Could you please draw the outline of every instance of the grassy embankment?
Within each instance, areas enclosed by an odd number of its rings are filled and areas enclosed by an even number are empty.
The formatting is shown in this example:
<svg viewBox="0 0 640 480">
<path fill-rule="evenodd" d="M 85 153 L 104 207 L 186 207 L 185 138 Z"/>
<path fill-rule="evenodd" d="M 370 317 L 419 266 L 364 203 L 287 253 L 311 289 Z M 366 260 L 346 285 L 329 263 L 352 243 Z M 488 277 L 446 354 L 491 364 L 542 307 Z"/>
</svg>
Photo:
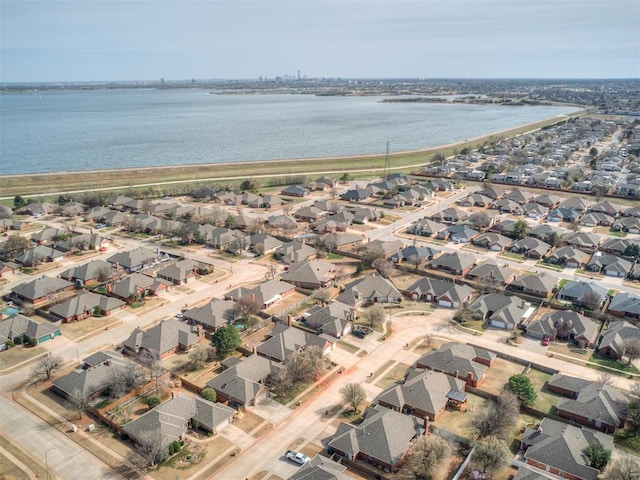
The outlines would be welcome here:
<svg viewBox="0 0 640 480">
<path fill-rule="evenodd" d="M 190 185 L 218 183 L 238 183 L 247 178 L 255 179 L 260 186 L 268 186 L 271 179 L 280 176 L 286 184 L 286 177 L 293 177 L 329 174 L 337 177 L 346 172 L 353 176 L 369 176 L 384 169 L 385 155 L 359 156 L 274 161 L 137 168 L 41 174 L 10 175 L 0 176 L 0 200 L 12 200 L 15 195 L 26 197 L 53 197 L 61 193 L 77 193 L 89 190 L 102 190 L 127 192 L 138 189 L 142 190 L 152 187 L 159 189 L 186 184 Z M 448 145 L 416 151 L 398 153 L 390 155 L 393 172 L 410 172 L 430 162 L 437 153 L 448 157 L 464 148 L 472 150 L 488 143 L 534 130 L 566 120 L 566 115 Z"/>
</svg>

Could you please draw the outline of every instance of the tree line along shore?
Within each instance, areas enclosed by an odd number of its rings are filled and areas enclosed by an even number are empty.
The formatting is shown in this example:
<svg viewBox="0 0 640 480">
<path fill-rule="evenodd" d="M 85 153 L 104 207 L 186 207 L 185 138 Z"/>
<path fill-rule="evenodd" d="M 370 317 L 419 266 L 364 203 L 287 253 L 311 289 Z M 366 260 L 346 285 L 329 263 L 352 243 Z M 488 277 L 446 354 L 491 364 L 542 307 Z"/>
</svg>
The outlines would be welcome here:
<svg viewBox="0 0 640 480">
<path fill-rule="evenodd" d="M 102 170 L 91 170 L 53 173 L 37 173 L 0 176 L 0 201 L 11 201 L 16 195 L 27 196 L 41 196 L 101 190 L 132 190 L 184 184 L 192 185 L 240 181 L 249 177 L 266 179 L 280 177 L 282 186 L 289 180 L 294 183 L 304 175 L 352 173 L 383 170 L 387 159 L 385 154 L 359 156 L 247 162 L 167 166 Z M 587 111 L 581 111 L 568 116 L 556 117 L 511 129 L 482 136 L 448 145 L 420 150 L 390 154 L 391 166 L 396 172 L 406 172 L 431 162 L 435 156 L 451 156 L 463 148 L 474 149 L 492 141 L 525 133 L 564 121 L 572 117 L 584 115 Z"/>
</svg>

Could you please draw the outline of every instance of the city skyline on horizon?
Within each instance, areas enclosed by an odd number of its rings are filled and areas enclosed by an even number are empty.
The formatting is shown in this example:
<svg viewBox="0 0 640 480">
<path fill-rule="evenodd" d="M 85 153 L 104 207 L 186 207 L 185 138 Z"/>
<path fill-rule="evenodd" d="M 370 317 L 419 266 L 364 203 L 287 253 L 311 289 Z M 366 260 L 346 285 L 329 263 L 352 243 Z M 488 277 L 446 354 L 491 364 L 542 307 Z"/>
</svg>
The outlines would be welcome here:
<svg viewBox="0 0 640 480">
<path fill-rule="evenodd" d="M 640 78 L 640 4 L 634 0 L 566 0 L 559 2 L 552 0 L 453 0 L 449 1 L 333 0 L 206 0 L 153 2 L 149 0 L 55 0 L 45 1 L 1 0 L 0 83 L 113 82 L 195 79 L 270 79 L 287 74 L 295 78 L 298 69 L 307 78 L 379 79 L 404 78 L 450 79 L 632 79 Z"/>
</svg>

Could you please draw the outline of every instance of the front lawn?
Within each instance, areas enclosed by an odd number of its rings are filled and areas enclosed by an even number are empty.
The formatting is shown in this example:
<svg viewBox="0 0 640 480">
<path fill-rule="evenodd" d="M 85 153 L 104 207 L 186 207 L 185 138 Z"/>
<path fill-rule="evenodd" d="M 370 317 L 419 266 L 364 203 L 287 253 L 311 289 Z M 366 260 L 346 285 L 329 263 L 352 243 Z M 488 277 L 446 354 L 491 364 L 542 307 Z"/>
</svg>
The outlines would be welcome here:
<svg viewBox="0 0 640 480">
<path fill-rule="evenodd" d="M 625 362 L 621 362 L 614 360 L 602 357 L 595 353 L 589 358 L 589 362 L 602 366 L 609 368 L 599 368 L 590 364 L 587 364 L 588 366 L 612 373 L 622 374 L 627 373 L 631 373 L 636 374 L 640 372 L 634 365 L 630 365 Z M 614 369 L 615 371 L 609 370 Z"/>
</svg>

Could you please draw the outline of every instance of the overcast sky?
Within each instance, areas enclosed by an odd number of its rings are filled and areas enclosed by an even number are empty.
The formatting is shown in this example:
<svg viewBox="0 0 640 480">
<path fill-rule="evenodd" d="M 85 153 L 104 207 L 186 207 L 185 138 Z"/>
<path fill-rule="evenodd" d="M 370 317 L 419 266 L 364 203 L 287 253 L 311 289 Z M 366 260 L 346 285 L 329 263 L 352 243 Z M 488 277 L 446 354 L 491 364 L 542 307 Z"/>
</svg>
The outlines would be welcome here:
<svg viewBox="0 0 640 480">
<path fill-rule="evenodd" d="M 295 75 L 298 70 L 307 77 L 548 78 L 640 78 L 640 2 L 636 0 L 267 0 L 112 0 L 106 1 L 84 0 L 0 0 L 0 81 L 71 81 L 180 79 L 251 78 Z"/>
</svg>

